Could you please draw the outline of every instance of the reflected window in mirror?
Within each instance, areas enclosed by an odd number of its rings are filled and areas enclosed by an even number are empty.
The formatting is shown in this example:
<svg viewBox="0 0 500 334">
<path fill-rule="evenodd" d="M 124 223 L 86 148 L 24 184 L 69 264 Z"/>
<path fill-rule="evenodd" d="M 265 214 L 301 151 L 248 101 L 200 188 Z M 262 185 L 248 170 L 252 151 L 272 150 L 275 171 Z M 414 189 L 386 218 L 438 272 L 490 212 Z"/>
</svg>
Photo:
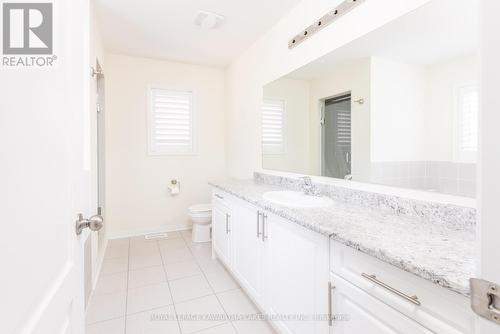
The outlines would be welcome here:
<svg viewBox="0 0 500 334">
<path fill-rule="evenodd" d="M 284 154 L 286 151 L 286 124 L 285 120 L 286 114 L 285 105 L 285 99 L 264 99 L 262 106 L 262 138 L 263 154 Z"/>
</svg>

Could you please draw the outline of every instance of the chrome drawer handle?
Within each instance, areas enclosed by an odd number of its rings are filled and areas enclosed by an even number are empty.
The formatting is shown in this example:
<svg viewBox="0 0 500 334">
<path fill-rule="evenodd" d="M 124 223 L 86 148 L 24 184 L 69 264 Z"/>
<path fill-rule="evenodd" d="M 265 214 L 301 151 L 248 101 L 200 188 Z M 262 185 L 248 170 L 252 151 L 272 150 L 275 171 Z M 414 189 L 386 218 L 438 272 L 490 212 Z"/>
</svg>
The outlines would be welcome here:
<svg viewBox="0 0 500 334">
<path fill-rule="evenodd" d="M 375 275 L 370 275 L 365 273 L 361 273 L 362 277 L 363 277 L 393 293 L 399 296 L 416 305 L 420 306 L 421 304 L 416 295 L 410 296 L 400 291 L 381 281 L 377 279 Z"/>
<path fill-rule="evenodd" d="M 261 214 L 258 210 L 257 213 L 257 222 L 256 220 L 257 224 L 256 223 L 257 231 L 257 238 L 259 238 L 261 234 L 260 229 L 260 218 Z"/>
</svg>

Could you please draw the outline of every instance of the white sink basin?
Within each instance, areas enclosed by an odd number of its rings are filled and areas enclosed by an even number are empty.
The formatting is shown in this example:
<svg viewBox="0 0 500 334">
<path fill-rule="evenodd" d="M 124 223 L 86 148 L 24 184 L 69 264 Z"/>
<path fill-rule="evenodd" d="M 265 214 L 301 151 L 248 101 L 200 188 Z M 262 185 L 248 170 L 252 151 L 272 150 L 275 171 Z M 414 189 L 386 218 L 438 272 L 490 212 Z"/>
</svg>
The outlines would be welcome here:
<svg viewBox="0 0 500 334">
<path fill-rule="evenodd" d="M 263 194 L 264 199 L 275 204 L 292 207 L 301 208 L 316 208 L 325 207 L 333 204 L 333 200 L 331 198 L 323 196 L 313 196 L 307 195 L 302 192 L 294 191 L 271 191 Z"/>
</svg>

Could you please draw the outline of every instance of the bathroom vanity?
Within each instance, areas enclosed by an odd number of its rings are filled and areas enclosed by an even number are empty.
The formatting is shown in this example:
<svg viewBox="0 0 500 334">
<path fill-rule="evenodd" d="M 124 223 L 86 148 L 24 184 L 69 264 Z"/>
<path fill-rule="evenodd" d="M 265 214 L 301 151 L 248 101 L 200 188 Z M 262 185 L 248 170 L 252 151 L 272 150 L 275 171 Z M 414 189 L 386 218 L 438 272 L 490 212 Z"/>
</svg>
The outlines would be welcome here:
<svg viewBox="0 0 500 334">
<path fill-rule="evenodd" d="M 319 208 L 296 208 L 273 204 L 262 197 L 270 191 L 297 190 L 300 181 L 256 173 L 254 180 L 231 180 L 211 183 L 213 190 L 213 252 L 224 264 L 264 314 L 268 315 L 278 333 L 473 333 L 474 322 L 469 303 L 468 279 L 474 271 L 474 235 L 472 223 L 475 213 L 474 209 L 435 204 L 329 186 L 322 189 L 323 193 L 336 193 L 331 205 Z M 456 217 L 461 217 L 461 224 L 457 223 Z"/>
</svg>

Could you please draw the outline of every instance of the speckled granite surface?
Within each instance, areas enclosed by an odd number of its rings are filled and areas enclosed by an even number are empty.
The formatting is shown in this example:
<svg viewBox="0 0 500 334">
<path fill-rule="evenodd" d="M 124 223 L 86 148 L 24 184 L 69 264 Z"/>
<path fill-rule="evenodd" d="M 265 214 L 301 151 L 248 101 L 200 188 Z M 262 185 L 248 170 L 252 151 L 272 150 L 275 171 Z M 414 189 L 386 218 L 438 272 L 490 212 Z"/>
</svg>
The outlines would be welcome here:
<svg viewBox="0 0 500 334">
<path fill-rule="evenodd" d="M 264 192 L 294 188 L 265 183 L 256 176 L 256 180 L 227 180 L 210 182 L 211 185 L 298 224 L 327 236 L 336 241 L 359 250 L 385 262 L 463 295 L 469 296 L 468 279 L 475 274 L 475 231 L 470 219 L 470 212 L 465 210 L 466 218 L 454 210 L 455 221 L 448 219 L 437 221 L 436 215 L 441 217 L 443 213 L 435 213 L 430 219 L 426 219 L 430 215 L 418 215 L 407 213 L 400 214 L 396 211 L 357 201 L 342 201 L 334 196 L 334 204 L 328 207 L 312 209 L 299 209 L 273 204 L 261 198 Z M 436 210 L 443 209 L 441 204 Z"/>
</svg>

